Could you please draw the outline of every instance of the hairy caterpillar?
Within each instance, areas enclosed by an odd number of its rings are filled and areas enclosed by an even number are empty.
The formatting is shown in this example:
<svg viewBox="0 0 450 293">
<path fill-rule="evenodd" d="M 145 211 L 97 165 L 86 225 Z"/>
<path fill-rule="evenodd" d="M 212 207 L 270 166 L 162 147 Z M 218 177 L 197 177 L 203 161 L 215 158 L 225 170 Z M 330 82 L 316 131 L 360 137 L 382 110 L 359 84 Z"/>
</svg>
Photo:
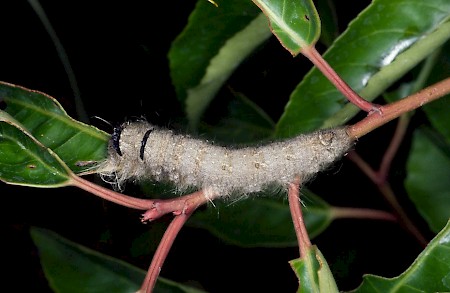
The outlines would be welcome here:
<svg viewBox="0 0 450 293">
<path fill-rule="evenodd" d="M 158 128 L 144 121 L 138 122 L 128 122 L 115 129 L 110 141 L 108 158 L 99 168 L 99 173 L 104 177 L 112 176 L 120 187 L 123 182 L 129 179 L 140 179 L 147 178 L 159 181 L 168 181 L 174 183 L 180 191 L 190 187 L 202 188 L 218 196 L 228 196 L 234 193 L 247 194 L 261 191 L 270 185 L 276 184 L 285 187 L 298 176 L 304 182 L 346 153 L 353 144 L 353 140 L 347 135 L 345 127 L 321 130 L 289 139 L 255 147 L 233 148 L 215 145 L 209 142 L 184 135 L 174 134 L 172 131 Z"/>
</svg>

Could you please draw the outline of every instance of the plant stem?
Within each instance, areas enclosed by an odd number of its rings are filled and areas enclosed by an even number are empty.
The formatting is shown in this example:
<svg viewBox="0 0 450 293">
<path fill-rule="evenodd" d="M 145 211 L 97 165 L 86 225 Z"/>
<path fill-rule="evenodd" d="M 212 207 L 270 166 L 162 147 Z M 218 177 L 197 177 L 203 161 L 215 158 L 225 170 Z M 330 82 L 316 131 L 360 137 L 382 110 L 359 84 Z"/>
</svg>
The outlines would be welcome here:
<svg viewBox="0 0 450 293">
<path fill-rule="evenodd" d="M 89 117 L 84 106 L 77 80 L 75 74 L 64 47 L 45 12 L 38 0 L 27 0 L 39 18 L 52 41 L 55 47 L 58 57 L 59 57 L 67 75 L 69 83 L 74 95 L 75 108 L 77 113 L 78 119 L 83 122 L 89 123 Z"/>
<path fill-rule="evenodd" d="M 158 216 L 171 212 L 175 213 L 175 216 L 171 223 L 168 227 L 155 253 L 148 271 L 141 288 L 140 292 L 145 292 L 147 293 L 152 292 L 155 285 L 163 264 L 173 244 L 176 237 L 184 224 L 197 208 L 201 205 L 212 199 L 210 196 L 206 196 L 205 191 L 201 190 L 177 199 L 161 201 L 159 203 L 160 207 L 157 202 L 152 210 L 158 210 Z"/>
<path fill-rule="evenodd" d="M 352 218 L 369 219 L 378 220 L 393 221 L 397 221 L 397 217 L 396 217 L 391 213 L 384 211 L 371 209 L 361 208 L 334 207 L 331 207 L 331 214 L 333 219 L 346 218 Z"/>
<path fill-rule="evenodd" d="M 390 185 L 387 181 L 380 177 L 380 173 L 375 171 L 355 152 L 350 152 L 347 157 L 359 167 L 370 179 L 376 186 L 385 199 L 389 204 L 396 214 L 401 225 L 414 236 L 417 240 L 422 246 L 426 246 L 428 242 L 418 229 L 415 226 L 409 218 L 398 201 Z"/>
<path fill-rule="evenodd" d="M 365 111 L 370 113 L 376 111 L 378 111 L 378 107 L 371 103 L 367 101 L 360 96 L 343 80 L 326 61 L 316 49 L 313 45 L 310 47 L 306 47 L 302 50 L 302 54 L 310 60 L 327 78 L 348 100 L 359 108 Z"/>
<path fill-rule="evenodd" d="M 409 114 L 403 114 L 399 118 L 395 132 L 387 149 L 383 156 L 378 172 L 378 176 L 377 176 L 380 181 L 385 182 L 387 179 L 392 162 L 404 138 L 410 120 L 409 118 Z"/>
<path fill-rule="evenodd" d="M 179 215 L 185 212 L 197 209 L 199 206 L 204 204 L 208 201 L 212 200 L 216 197 L 214 196 L 205 197 L 205 193 L 202 189 L 198 191 L 190 194 L 175 198 L 171 199 L 159 200 L 154 200 L 153 203 L 152 208 L 147 210 L 142 216 L 141 220 L 142 222 L 155 220 L 165 214 L 172 213 L 175 215 Z"/>
<path fill-rule="evenodd" d="M 377 128 L 396 118 L 397 118 L 403 114 L 411 111 L 450 93 L 450 78 L 447 78 L 428 87 L 412 95 L 393 103 L 380 107 L 381 114 L 373 113 L 348 128 L 347 131 L 350 137 L 357 139 Z"/>
<path fill-rule="evenodd" d="M 187 211 L 193 211 L 208 201 L 212 201 L 217 195 L 213 193 L 209 192 L 209 196 L 205 196 L 205 191 L 202 190 L 176 198 L 163 200 L 155 199 L 156 200 L 145 199 L 141 199 L 129 196 L 110 190 L 75 175 L 71 175 L 71 185 L 82 189 L 109 201 L 116 203 L 123 206 L 146 211 L 142 216 L 141 220 L 142 222 L 155 220 L 166 214 L 171 213 L 179 215 Z"/>
<path fill-rule="evenodd" d="M 299 192 L 300 180 L 298 177 L 294 182 L 289 184 L 288 193 L 288 198 L 290 209 L 295 231 L 297 238 L 299 246 L 300 257 L 302 258 L 306 257 L 308 251 L 311 246 L 311 244 L 305 225 L 303 217 L 301 208 Z"/>
<path fill-rule="evenodd" d="M 75 175 L 71 176 L 71 184 L 89 192 L 102 198 L 127 207 L 144 210 L 148 210 L 143 214 L 142 221 L 146 221 L 153 220 L 171 212 L 176 215 L 168 227 L 158 247 L 143 283 L 140 292 L 152 292 L 160 272 L 161 268 L 176 237 L 184 224 L 190 216 L 199 206 L 216 197 L 213 193 L 205 197 L 205 192 L 201 190 L 181 197 L 165 200 L 156 200 L 140 199 L 121 194 L 102 187 Z"/>
<path fill-rule="evenodd" d="M 152 208 L 153 204 L 153 200 L 145 199 L 141 199 L 125 195 L 108 189 L 91 182 L 80 177 L 75 175 L 71 175 L 71 185 L 75 186 L 91 193 L 102 198 L 107 200 L 118 204 L 123 206 L 141 210 L 147 210 Z"/>
<path fill-rule="evenodd" d="M 377 186 L 380 191 L 384 196 L 384 197 L 394 210 L 397 214 L 399 218 L 400 224 L 404 226 L 404 228 L 412 234 L 424 248 L 429 243 L 426 239 L 417 228 L 414 224 L 409 218 L 398 201 L 389 183 L 385 182 L 384 184 Z"/>
<path fill-rule="evenodd" d="M 167 228 L 155 253 L 146 276 L 139 292 L 144 292 L 148 293 L 152 292 L 154 288 L 164 262 L 179 232 L 194 210 L 188 212 L 184 212 L 179 215 L 175 216 L 171 223 Z"/>
</svg>

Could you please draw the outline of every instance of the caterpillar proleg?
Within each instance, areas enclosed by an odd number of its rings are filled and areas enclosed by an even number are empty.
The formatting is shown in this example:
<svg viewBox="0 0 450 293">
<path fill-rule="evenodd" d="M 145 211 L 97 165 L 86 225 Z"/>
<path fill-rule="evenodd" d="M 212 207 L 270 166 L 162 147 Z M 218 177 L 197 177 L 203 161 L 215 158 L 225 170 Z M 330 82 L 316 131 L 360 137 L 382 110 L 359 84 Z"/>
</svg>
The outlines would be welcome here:
<svg viewBox="0 0 450 293">
<path fill-rule="evenodd" d="M 347 135 L 345 127 L 333 128 L 300 135 L 296 137 L 259 146 L 235 148 L 221 146 L 185 135 L 174 134 L 171 130 L 162 129 L 143 121 L 125 123 L 118 128 L 111 137 L 108 157 L 99 168 L 99 173 L 104 177 L 113 178 L 120 187 L 128 178 L 137 180 L 146 178 L 158 181 L 171 181 L 180 191 L 192 187 L 208 190 L 222 197 L 236 193 L 247 194 L 261 191 L 269 186 L 275 184 L 285 188 L 298 176 L 304 182 L 325 168 L 345 154 L 353 144 L 353 140 Z"/>
</svg>

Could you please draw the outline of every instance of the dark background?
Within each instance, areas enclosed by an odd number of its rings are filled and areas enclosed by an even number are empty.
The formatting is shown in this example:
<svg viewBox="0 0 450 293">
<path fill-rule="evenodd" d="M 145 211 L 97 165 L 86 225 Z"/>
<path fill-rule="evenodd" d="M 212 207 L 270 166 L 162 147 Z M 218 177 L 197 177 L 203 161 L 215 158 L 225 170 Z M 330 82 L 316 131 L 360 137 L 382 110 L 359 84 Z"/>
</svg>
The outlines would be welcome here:
<svg viewBox="0 0 450 293">
<path fill-rule="evenodd" d="M 176 1 L 107 1 L 40 1 L 59 37 L 71 62 L 89 117 L 98 116 L 112 123 L 121 122 L 131 117 L 145 117 L 154 123 L 166 126 L 183 124 L 183 112 L 175 96 L 169 73 L 167 55 L 172 40 L 181 32 L 196 2 L 190 0 Z M 75 188 L 43 189 L 10 186 L 0 183 L 3 212 L 1 214 L 3 285 L 20 291 L 33 290 L 41 292 L 50 291 L 42 272 L 36 250 L 28 234 L 28 227 L 33 226 L 48 228 L 74 241 L 129 262 L 146 270 L 151 260 L 151 255 L 134 256 L 130 250 L 134 239 L 149 229 L 149 225 L 140 225 L 138 212 L 114 205 Z M 297 281 L 287 262 L 298 257 L 298 248 L 271 249 L 267 248 L 246 249 L 228 245 L 204 231 L 185 227 L 179 235 L 160 275 L 180 282 L 198 285 L 211 292 L 268 291 L 293 292 L 297 287 Z M 357 287 L 363 273 L 373 273 L 389 277 L 397 275 L 406 269 L 422 249 L 413 238 L 396 224 L 363 220 L 337 220 L 328 230 L 312 241 L 319 247 L 331 266 L 341 291 Z M 27 1 L 0 1 L 0 24 L 1 30 L 0 53 L 0 80 L 42 91 L 58 99 L 69 114 L 75 117 L 73 94 L 66 74 L 49 35 Z M 272 38 L 233 75 L 228 84 L 252 97 L 258 97 L 258 102 L 276 121 L 281 114 L 290 92 L 311 65 L 300 56 L 294 59 Z M 348 161 L 343 161 L 338 174 L 331 176 L 319 176 L 309 187 L 324 196 L 331 187 L 335 198 L 326 198 L 331 204 L 388 209 L 372 184 Z M 358 143 L 357 151 L 376 167 L 395 127 L 393 123 L 375 131 Z M 432 236 L 405 196 L 401 188 L 404 175 L 402 168 L 409 145 L 409 136 L 395 161 L 391 181 L 402 203 L 428 237 Z M 354 0 L 336 5 L 341 30 L 369 1 Z M 110 133 L 110 126 L 93 118 L 90 123 Z M 279 98 L 276 103 L 264 99 L 264 95 L 269 97 L 275 92 Z M 159 220 L 159 225 L 165 225 L 169 219 Z M 420 117 L 414 123 L 423 123 Z"/>
</svg>

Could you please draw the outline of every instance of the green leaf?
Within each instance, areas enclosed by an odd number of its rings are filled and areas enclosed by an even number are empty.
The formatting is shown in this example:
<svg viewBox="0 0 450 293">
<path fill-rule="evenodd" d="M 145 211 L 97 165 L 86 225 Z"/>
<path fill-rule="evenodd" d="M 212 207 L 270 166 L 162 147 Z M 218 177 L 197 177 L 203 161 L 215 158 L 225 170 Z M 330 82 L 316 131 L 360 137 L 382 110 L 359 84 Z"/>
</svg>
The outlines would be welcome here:
<svg viewBox="0 0 450 293">
<path fill-rule="evenodd" d="M 54 151 L 67 165 L 70 169 L 76 173 L 80 173 L 88 171 L 93 165 L 86 163 L 101 161 L 106 157 L 107 143 L 109 139 L 109 135 L 92 126 L 81 123 L 68 116 L 60 104 L 53 98 L 43 93 L 7 83 L 0 82 L 0 100 L 6 104 L 5 112 L 9 113 L 14 118 L 23 125 L 25 129 L 44 145 Z"/>
<path fill-rule="evenodd" d="M 328 47 L 332 44 L 339 34 L 338 27 L 338 23 L 335 6 L 333 2 L 328 0 L 318 0 L 316 3 L 316 7 L 321 20 L 321 28 L 320 41 Z"/>
<path fill-rule="evenodd" d="M 266 139 L 270 138 L 273 134 L 275 124 L 269 116 L 256 104 L 241 94 L 237 94 L 233 100 L 228 104 L 228 112 L 225 117 L 219 121 L 217 126 L 209 127 L 201 124 L 200 132 L 210 137 L 213 137 L 215 141 L 220 143 L 237 145 L 238 144 L 250 144 L 256 141 L 261 142 Z"/>
<path fill-rule="evenodd" d="M 356 91 L 367 100 L 373 100 L 391 85 L 450 38 L 450 22 L 445 22 L 450 16 L 450 2 L 446 0 L 414 1 L 402 1 L 376 0 L 355 19 L 324 55 L 325 59 L 344 80 Z M 316 129 L 340 125 L 352 118 L 359 111 L 356 107 L 348 103 L 341 93 L 325 78 L 321 72 L 314 68 L 307 74 L 303 80 L 292 93 L 286 109 L 278 123 L 276 131 L 278 137 L 286 137 Z"/>
<path fill-rule="evenodd" d="M 235 69 L 254 49 L 271 36 L 267 21 L 253 4 L 249 1 L 218 1 L 218 8 L 205 1 L 198 1 L 197 6 L 190 16 L 188 24 L 180 35 L 173 42 L 168 55 L 170 63 L 171 77 L 179 99 L 184 103 L 186 112 L 191 128 L 196 129 L 203 113 L 223 84 Z"/>
<path fill-rule="evenodd" d="M 10 184 L 31 186 L 38 187 L 56 187 L 68 185 L 70 180 L 70 171 L 53 152 L 40 144 L 32 137 L 25 133 L 23 129 L 20 129 L 9 122 L 4 121 L 0 121 L 0 179 L 5 182 Z"/>
<path fill-rule="evenodd" d="M 297 292 L 307 292 L 328 293 L 339 292 L 336 283 L 326 260 L 318 248 L 313 244 L 308 250 L 304 258 L 297 259 L 290 261 L 290 264 L 296 274 L 299 281 L 299 287 Z"/>
<path fill-rule="evenodd" d="M 298 244 L 293 227 L 292 219 L 288 204 L 266 198 L 258 198 L 256 199 L 246 199 L 231 205 L 226 203 L 221 202 L 215 203 L 216 208 L 209 208 L 203 211 L 197 211 L 187 223 L 191 226 L 206 229 L 215 236 L 232 244 L 245 247 L 278 247 L 297 246 Z M 306 190 L 302 190 L 302 194 L 304 194 L 305 206 L 303 213 L 308 232 L 311 238 L 315 237 L 328 227 L 332 220 L 329 206 L 319 198 Z"/>
<path fill-rule="evenodd" d="M 268 18 L 273 32 L 284 47 L 294 56 L 298 55 L 303 48 L 314 46 L 320 36 L 321 25 L 320 20 L 312 0 L 291 1 L 269 0 L 253 0 Z"/>
<path fill-rule="evenodd" d="M 445 96 L 433 102 L 423 106 L 423 110 L 424 110 L 430 122 L 436 130 L 438 130 L 445 138 L 448 144 L 450 144 L 450 117 L 446 110 L 450 108 L 450 95 Z M 447 53 L 450 52 L 450 42 L 447 42 L 445 46 L 442 49 L 437 59 L 436 66 L 433 67 L 431 74 L 432 75 L 428 83 L 431 84 L 444 79 L 450 76 L 450 54 Z"/>
<path fill-rule="evenodd" d="M 70 241 L 60 236 L 55 233 L 42 228 L 32 227 L 30 231 L 33 240 L 39 251 L 41 263 L 50 286 L 54 291 L 62 293 L 105 292 L 115 293 L 136 292 L 140 287 L 145 276 L 145 271 L 142 270 L 122 261 L 100 253 Z M 155 293 L 164 292 L 180 292 L 201 293 L 202 291 L 189 287 L 161 278 L 159 278 L 154 291 Z"/>
<path fill-rule="evenodd" d="M 428 245 L 424 251 L 420 254 L 409 268 L 402 274 L 394 278 L 387 278 L 371 275 L 366 275 L 362 284 L 355 290 L 350 292 L 359 293 L 381 292 L 385 293 L 402 292 L 450 292 L 450 286 L 450 221 L 445 227 Z"/>
<path fill-rule="evenodd" d="M 409 196 L 416 206 L 418 210 L 427 222 L 432 230 L 436 232 L 440 231 L 450 217 L 450 151 L 450 146 L 446 144 L 447 152 L 434 143 L 426 133 L 422 130 L 418 130 L 414 134 L 412 147 L 407 164 L 407 177 L 405 180 L 405 186 Z"/>
<path fill-rule="evenodd" d="M 447 111 L 450 107 L 450 95 L 446 95 L 448 96 L 443 97 L 424 106 L 424 110 L 428 118 L 435 129 L 440 132 L 440 133 L 445 139 L 448 145 L 450 142 L 450 116 Z"/>
</svg>

